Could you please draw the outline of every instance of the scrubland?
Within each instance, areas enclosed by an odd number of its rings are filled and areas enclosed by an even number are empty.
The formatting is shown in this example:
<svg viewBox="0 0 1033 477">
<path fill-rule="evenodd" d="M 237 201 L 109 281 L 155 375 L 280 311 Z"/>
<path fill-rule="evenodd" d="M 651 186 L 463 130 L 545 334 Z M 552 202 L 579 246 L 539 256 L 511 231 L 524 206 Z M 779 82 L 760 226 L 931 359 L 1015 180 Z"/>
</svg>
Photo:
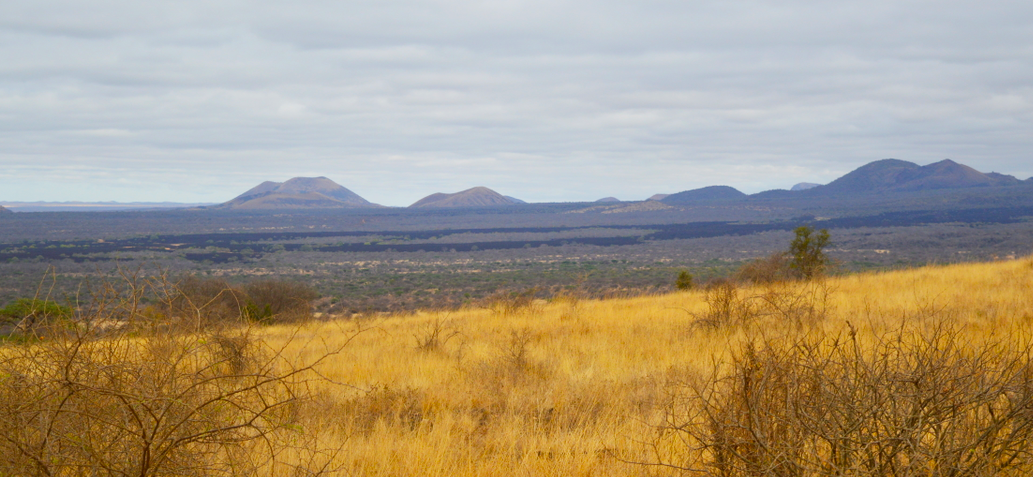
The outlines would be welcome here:
<svg viewBox="0 0 1033 477">
<path fill-rule="evenodd" d="M 662 295 L 602 300 L 585 299 L 573 294 L 547 301 L 513 298 L 458 310 L 312 322 L 218 331 L 248 342 L 233 349 L 255 353 L 252 360 L 216 358 L 212 370 L 233 362 L 239 375 L 267 376 L 280 387 L 246 402 L 212 399 L 257 415 L 240 428 L 252 430 L 202 444 L 217 446 L 197 457 L 214 460 L 207 468 L 150 467 L 151 475 L 233 473 L 357 475 L 1029 475 L 1033 448 L 1033 257 L 1010 261 L 944 266 L 764 284 L 725 284 Z M 80 438 L 40 451 L 59 437 L 13 437 L 8 424 L 0 447 L 10 460 L 20 452 L 58 460 L 56 452 L 81 445 Z M 126 404 L 124 411 L 73 428 L 81 433 L 109 425 L 126 435 L 148 434 L 133 422 L 137 407 Z M 57 469 L 54 475 L 115 475 L 84 463 L 62 468 L 33 457 L 24 468 Z M 3 378 L 5 393 L 12 393 L 14 349 L 47 347 L 49 337 L 36 344 L 8 345 Z M 31 428 L 58 404 L 24 418 L 8 396 L 2 412 Z M 202 426 L 231 425 L 241 418 L 219 413 Z M 123 338 L 130 350 L 149 342 L 138 333 Z M 126 351 L 121 359 L 155 359 L 143 351 Z M 104 456 L 100 439 L 83 455 Z M 63 429 L 51 415 L 47 432 L 59 434 Z M 125 393 L 109 393 L 113 403 L 134 398 Z M 183 348 L 197 349 L 212 340 L 207 337 Z M 255 414 L 255 401 L 273 411 Z M 250 443 L 244 446 L 217 447 L 228 441 Z M 58 385 L 41 399 L 62 395 Z M 164 399 L 154 394 L 139 399 L 148 402 Z M 18 474 L 12 463 L 3 473 Z"/>
<path fill-rule="evenodd" d="M 343 470 L 360 475 L 646 475 L 678 471 L 642 463 L 704 468 L 705 457 L 692 456 L 692 440 L 671 428 L 673 413 L 695 393 L 686 390 L 715 372 L 727 372 L 747 342 L 796 342 L 817 336 L 846 338 L 853 330 L 864 346 L 874 346 L 874 339 L 906 329 L 924 336 L 944 336 L 944 324 L 957 333 L 958 342 L 976 352 L 982 343 L 999 340 L 1004 347 L 1028 345 L 1033 317 L 1033 260 L 961 265 L 831 278 L 821 282 L 778 284 L 736 289 L 731 310 L 721 310 L 714 292 L 694 291 L 629 299 L 601 300 L 566 299 L 461 311 L 394 316 L 366 323 L 331 322 L 308 325 L 301 332 L 339 341 L 362 329 L 338 356 L 318 368 L 331 381 L 343 384 L 324 386 L 302 420 L 341 451 L 335 457 Z M 266 341 L 275 342 L 293 334 L 294 328 L 264 330 Z"/>
</svg>

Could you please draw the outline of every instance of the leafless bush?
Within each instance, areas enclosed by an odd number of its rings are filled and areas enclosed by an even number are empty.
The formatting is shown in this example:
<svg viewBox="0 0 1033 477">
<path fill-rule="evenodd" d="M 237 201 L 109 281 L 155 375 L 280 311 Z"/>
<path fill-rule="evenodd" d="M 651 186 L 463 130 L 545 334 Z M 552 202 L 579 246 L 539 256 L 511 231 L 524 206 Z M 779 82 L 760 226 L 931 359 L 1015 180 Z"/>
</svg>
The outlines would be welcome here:
<svg viewBox="0 0 1033 477">
<path fill-rule="evenodd" d="M 71 326 L 49 328 L 41 341 L 0 348 L 0 471 L 0 475 L 240 475 L 283 472 L 289 469 L 278 457 L 299 442 L 311 442 L 295 422 L 297 405 L 308 398 L 308 383 L 319 378 L 312 367 L 341 349 L 323 349 L 322 357 L 307 365 L 296 365 L 283 355 L 290 342 L 272 348 L 255 339 L 249 327 L 185 330 L 181 327 L 155 325 L 160 314 L 137 305 L 145 293 L 175 297 L 164 277 L 143 279 L 129 273 L 121 291 L 112 282 L 95 288 L 91 302 L 81 304 Z M 317 474 L 326 470 L 326 456 L 312 446 L 313 469 L 293 469 Z"/>
<path fill-rule="evenodd" d="M 683 444 L 678 452 L 654 463 L 704 475 L 727 476 L 972 476 L 1029 475 L 1033 470 L 1033 346 L 1012 347 L 988 341 L 973 346 L 948 326 L 926 333 L 903 331 L 872 337 L 873 343 L 864 343 L 852 329 L 848 336 L 819 335 L 791 340 L 751 342 L 733 356 L 729 369 L 677 384 L 659 438 L 674 438 Z"/>
<path fill-rule="evenodd" d="M 262 280 L 246 284 L 244 289 L 248 302 L 247 312 L 251 319 L 263 322 L 294 322 L 301 321 L 311 318 L 312 312 L 311 302 L 318 297 L 318 293 L 308 285 L 301 283 L 282 280 Z"/>
<path fill-rule="evenodd" d="M 433 352 L 442 351 L 447 343 L 453 339 L 462 335 L 460 331 L 454 328 L 452 323 L 448 320 L 444 320 L 439 318 L 429 323 L 421 329 L 419 333 L 413 335 L 417 342 L 416 349 L 425 352 Z"/>
<path fill-rule="evenodd" d="M 745 264 L 736 272 L 735 277 L 736 281 L 755 284 L 765 284 L 784 281 L 790 278 L 790 262 L 785 252 L 778 252 L 770 255 L 768 257 L 755 259 Z"/>
<path fill-rule="evenodd" d="M 704 289 L 703 299 L 707 306 L 707 311 L 701 316 L 696 316 L 695 324 L 700 326 L 715 327 L 744 324 L 752 320 L 755 316 L 755 312 L 748 296 L 731 280 L 722 279 L 710 282 Z"/>
<path fill-rule="evenodd" d="M 222 323 L 239 323 L 242 317 L 247 304 L 247 295 L 243 289 L 230 285 L 226 280 L 217 278 L 204 279 L 190 275 L 182 278 L 175 283 L 163 283 L 162 294 L 167 304 L 166 319 L 184 319 L 194 322 L 195 327 L 205 328 Z"/>
<path fill-rule="evenodd" d="M 780 322 L 799 326 L 815 324 L 825 319 L 831 313 L 832 305 L 831 295 L 833 290 L 828 281 L 818 279 L 805 282 L 791 282 L 779 281 L 769 283 L 762 288 L 762 292 L 756 297 L 758 315 L 771 317 Z"/>
<path fill-rule="evenodd" d="M 512 291 L 500 291 L 484 299 L 482 306 L 490 310 L 495 314 L 501 316 L 508 316 L 522 312 L 540 312 L 541 308 L 536 302 L 536 297 L 540 290 L 537 286 L 520 292 Z"/>
<path fill-rule="evenodd" d="M 411 388 L 396 388 L 385 386 L 375 386 L 356 398 L 344 401 L 334 400 L 334 409 L 337 414 L 354 417 L 346 425 L 346 431 L 368 436 L 374 432 L 379 422 L 414 431 L 424 422 L 431 422 L 431 406 L 424 405 L 427 398 L 424 392 Z"/>
<path fill-rule="evenodd" d="M 781 281 L 771 282 L 761 287 L 739 287 L 736 282 L 729 280 L 717 280 L 710 282 L 704 289 L 703 300 L 707 307 L 703 314 L 694 314 L 694 325 L 713 328 L 729 326 L 739 326 L 752 324 L 762 319 L 799 326 L 816 324 L 825 319 L 831 311 L 832 305 L 831 295 L 832 290 L 828 282 L 820 279 L 806 282 L 791 282 Z"/>
</svg>

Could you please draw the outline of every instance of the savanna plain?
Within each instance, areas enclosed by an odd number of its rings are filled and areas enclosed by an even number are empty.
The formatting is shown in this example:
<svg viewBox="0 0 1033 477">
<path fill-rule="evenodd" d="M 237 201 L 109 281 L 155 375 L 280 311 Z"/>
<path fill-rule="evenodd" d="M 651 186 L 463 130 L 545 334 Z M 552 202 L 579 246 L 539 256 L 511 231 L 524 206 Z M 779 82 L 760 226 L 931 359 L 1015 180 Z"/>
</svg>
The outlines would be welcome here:
<svg viewBox="0 0 1033 477">
<path fill-rule="evenodd" d="M 723 280 L 685 290 L 627 298 L 593 299 L 573 293 L 551 297 L 509 296 L 457 309 L 262 325 L 251 322 L 203 323 L 201 310 L 215 302 L 183 304 L 172 283 L 127 274 L 92 293 L 98 299 L 79 308 L 76 322 L 52 320 L 30 339 L 8 341 L 0 352 L 1 475 L 684 475 L 755 476 L 884 475 L 1030 475 L 1033 460 L 1033 256 L 1012 260 L 861 273 L 804 280 Z"/>
</svg>

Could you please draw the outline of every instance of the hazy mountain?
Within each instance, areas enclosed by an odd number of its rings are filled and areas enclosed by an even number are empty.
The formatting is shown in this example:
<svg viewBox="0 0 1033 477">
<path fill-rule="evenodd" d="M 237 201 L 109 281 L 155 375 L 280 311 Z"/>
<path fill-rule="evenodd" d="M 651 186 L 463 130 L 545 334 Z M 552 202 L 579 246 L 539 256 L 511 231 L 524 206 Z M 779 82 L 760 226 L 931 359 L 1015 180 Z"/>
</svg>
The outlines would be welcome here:
<svg viewBox="0 0 1033 477">
<path fill-rule="evenodd" d="M 39 201 L 35 202 L 24 202 L 4 201 L 5 206 L 8 212 L 109 212 L 120 211 L 182 209 L 215 205 L 210 203 L 148 202 L 116 202 L 112 201 L 100 202 L 82 202 L 78 201 L 52 202 Z"/>
<path fill-rule="evenodd" d="M 621 202 L 620 200 L 614 197 L 607 197 L 594 201 L 597 203 L 617 203 Z"/>
<path fill-rule="evenodd" d="M 247 191 L 235 198 L 238 199 L 255 196 L 272 192 L 284 183 L 270 181 L 266 181 Z"/>
<path fill-rule="evenodd" d="M 12 211 L 2 206 L 0 206 L 0 214 L 9 213 L 13 213 Z"/>
<path fill-rule="evenodd" d="M 511 205 L 518 203 L 514 200 L 485 187 L 475 187 L 459 192 L 450 194 L 442 193 L 435 193 L 424 198 L 409 206 L 414 208 L 423 207 L 477 207 Z"/>
<path fill-rule="evenodd" d="M 665 198 L 669 196 L 671 194 L 667 194 L 657 193 L 659 194 L 655 194 L 647 199 L 646 200 L 660 201 Z"/>
<path fill-rule="evenodd" d="M 227 202 L 215 207 L 218 208 L 245 209 L 280 209 L 313 208 L 370 207 L 378 207 L 346 188 L 325 177 L 308 178 L 296 177 L 282 183 L 266 181 Z"/>
<path fill-rule="evenodd" d="M 867 164 L 825 185 L 811 189 L 807 192 L 816 195 L 834 195 L 839 196 L 878 192 L 913 191 L 940 189 L 952 189 L 1020 185 L 1021 181 L 1012 176 L 995 173 L 981 173 L 970 167 L 960 164 L 948 159 L 924 166 L 909 162 L 895 159 L 885 159 Z"/>
<path fill-rule="evenodd" d="M 516 198 L 508 195 L 504 197 L 510 200 L 515 204 L 527 204 L 527 202 Z"/>
<path fill-rule="evenodd" d="M 747 195 L 729 186 L 710 186 L 708 187 L 685 191 L 669 195 L 661 200 L 661 202 L 672 205 L 685 205 L 703 201 L 726 200 L 738 200 L 746 198 Z"/>
<path fill-rule="evenodd" d="M 800 191 L 812 189 L 821 185 L 822 184 L 802 182 L 793 186 L 790 190 L 793 191 Z"/>
</svg>

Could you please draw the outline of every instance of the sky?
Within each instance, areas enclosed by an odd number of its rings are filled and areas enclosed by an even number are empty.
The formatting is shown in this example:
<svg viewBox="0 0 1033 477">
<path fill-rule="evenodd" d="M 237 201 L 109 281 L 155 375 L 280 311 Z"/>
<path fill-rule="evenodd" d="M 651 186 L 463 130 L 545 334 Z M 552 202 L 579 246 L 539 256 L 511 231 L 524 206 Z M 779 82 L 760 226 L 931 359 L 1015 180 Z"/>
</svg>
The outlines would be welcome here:
<svg viewBox="0 0 1033 477">
<path fill-rule="evenodd" d="M 631 200 L 712 185 L 729 185 L 749 193 L 807 182 L 825 183 L 871 161 L 890 157 L 925 164 L 948 158 L 983 171 L 1033 177 L 1033 1 L 792 0 L 768 1 L 606 0 L 259 0 L 35 1 L 0 1 L 0 201 L 224 202 L 265 180 L 281 181 L 298 176 L 326 176 L 373 202 L 402 207 L 434 192 L 454 192 L 479 185 L 533 202 L 587 201 L 609 196 Z"/>
</svg>

